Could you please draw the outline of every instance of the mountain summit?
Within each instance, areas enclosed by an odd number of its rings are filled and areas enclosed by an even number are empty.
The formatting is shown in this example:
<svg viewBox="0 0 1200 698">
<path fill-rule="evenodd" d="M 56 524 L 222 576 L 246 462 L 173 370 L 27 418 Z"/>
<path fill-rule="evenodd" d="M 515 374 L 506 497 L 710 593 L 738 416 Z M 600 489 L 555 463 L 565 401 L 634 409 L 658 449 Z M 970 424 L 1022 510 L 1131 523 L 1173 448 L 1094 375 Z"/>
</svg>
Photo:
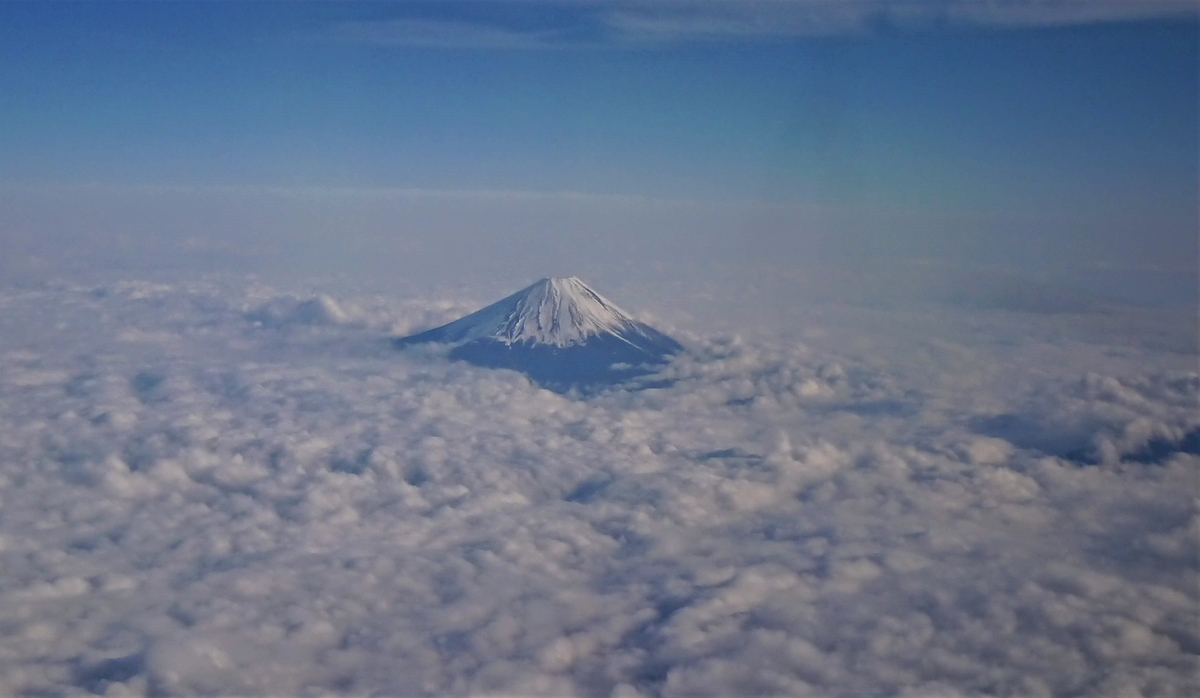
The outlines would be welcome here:
<svg viewBox="0 0 1200 698">
<path fill-rule="evenodd" d="M 683 348 L 673 339 L 630 316 L 575 277 L 545 278 L 516 293 L 454 322 L 414 335 L 393 340 L 397 347 L 426 343 L 442 343 L 455 345 L 448 356 L 482 366 L 518 370 L 545 387 L 562 392 L 574 387 L 586 390 L 623 383 L 653 372 Z"/>
</svg>

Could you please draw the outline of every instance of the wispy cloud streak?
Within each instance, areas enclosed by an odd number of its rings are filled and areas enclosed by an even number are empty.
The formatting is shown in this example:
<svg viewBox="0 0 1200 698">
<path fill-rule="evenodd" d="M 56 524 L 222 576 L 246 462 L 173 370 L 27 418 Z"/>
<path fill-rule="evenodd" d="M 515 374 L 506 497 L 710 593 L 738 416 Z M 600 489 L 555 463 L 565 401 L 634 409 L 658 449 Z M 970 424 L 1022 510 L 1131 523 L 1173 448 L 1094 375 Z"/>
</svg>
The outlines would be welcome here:
<svg viewBox="0 0 1200 698">
<path fill-rule="evenodd" d="M 400 15 L 384 19 L 345 21 L 331 27 L 326 39 L 385 46 L 455 49 L 556 49 L 618 47 L 652 47 L 684 43 L 764 41 L 806 37 L 868 34 L 883 31 L 924 31 L 976 26 L 1009 27 L 1058 26 L 1196 16 L 1196 4 L 1183 0 L 758 0 L 608 1 L 499 0 L 430 13 L 425 3 L 404 3 Z M 518 21 L 536 16 L 540 19 L 533 27 Z M 426 14 L 414 16 L 418 8 Z"/>
</svg>

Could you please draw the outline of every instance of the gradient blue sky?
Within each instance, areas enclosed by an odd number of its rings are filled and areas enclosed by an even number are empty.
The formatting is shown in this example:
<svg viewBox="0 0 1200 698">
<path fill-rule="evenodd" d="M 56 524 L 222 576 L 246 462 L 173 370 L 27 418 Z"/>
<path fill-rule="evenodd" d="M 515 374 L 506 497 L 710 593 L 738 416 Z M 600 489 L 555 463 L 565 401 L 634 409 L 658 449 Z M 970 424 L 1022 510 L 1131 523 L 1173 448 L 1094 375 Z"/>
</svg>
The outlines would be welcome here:
<svg viewBox="0 0 1200 698">
<path fill-rule="evenodd" d="M 454 191 L 565 192 L 706 201 L 765 202 L 841 212 L 875 253 L 931 257 L 947 246 L 978 262 L 1071 262 L 1194 270 L 1197 205 L 1197 23 L 1189 4 L 1164 2 L 1036 2 L 1008 8 L 976 2 L 923 3 L 792 0 L 761 2 L 504 2 L 0 2 L 0 183 L 6 186 L 125 186 L 410 188 Z M 40 230 L 37 216 L 6 219 L 0 225 Z M 892 214 L 923 221 L 909 227 L 889 223 Z"/>
</svg>

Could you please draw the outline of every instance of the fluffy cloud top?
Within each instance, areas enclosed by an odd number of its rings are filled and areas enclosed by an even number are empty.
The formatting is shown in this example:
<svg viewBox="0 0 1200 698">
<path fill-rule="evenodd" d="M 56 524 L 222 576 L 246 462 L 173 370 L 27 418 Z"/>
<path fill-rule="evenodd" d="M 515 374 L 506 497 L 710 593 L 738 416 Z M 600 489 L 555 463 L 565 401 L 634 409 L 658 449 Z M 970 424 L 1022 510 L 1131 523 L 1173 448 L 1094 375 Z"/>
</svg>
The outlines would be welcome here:
<svg viewBox="0 0 1200 698">
<path fill-rule="evenodd" d="M 577 399 L 538 389 L 518 374 L 449 363 L 434 354 L 393 352 L 385 337 L 460 315 L 461 305 L 379 297 L 290 296 L 248 285 L 118 283 L 94 288 L 44 284 L 0 296 L 0 693 L 309 695 L 315 693 L 590 695 L 1189 695 L 1198 690 L 1196 457 L 1187 440 L 1197 427 L 1195 356 L 1032 334 L 1022 319 L 996 313 L 969 330 L 974 342 L 909 341 L 830 320 L 797 337 L 690 337 L 668 388 Z"/>
</svg>

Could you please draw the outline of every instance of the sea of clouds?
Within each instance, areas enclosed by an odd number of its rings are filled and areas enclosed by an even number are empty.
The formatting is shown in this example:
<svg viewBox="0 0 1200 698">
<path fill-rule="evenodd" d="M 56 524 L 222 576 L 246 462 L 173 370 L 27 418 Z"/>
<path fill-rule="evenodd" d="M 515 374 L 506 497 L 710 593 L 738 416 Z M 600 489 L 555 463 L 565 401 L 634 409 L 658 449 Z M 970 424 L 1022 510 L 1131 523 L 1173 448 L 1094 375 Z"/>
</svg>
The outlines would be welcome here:
<svg viewBox="0 0 1200 698">
<path fill-rule="evenodd" d="M 33 283 L 0 292 L 0 694 L 137 695 L 483 694 L 621 696 L 849 695 L 1180 696 L 1199 693 L 1200 425 L 1193 319 L 1118 308 L 1052 315 L 1004 310 L 803 308 L 783 326 L 725 335 L 684 314 L 665 325 L 688 349 L 667 371 L 670 387 L 581 398 L 540 389 L 518 374 L 447 362 L 434 348 L 394 352 L 386 338 L 453 319 L 493 297 L 289 293 L 236 278 L 172 282 Z"/>
</svg>

